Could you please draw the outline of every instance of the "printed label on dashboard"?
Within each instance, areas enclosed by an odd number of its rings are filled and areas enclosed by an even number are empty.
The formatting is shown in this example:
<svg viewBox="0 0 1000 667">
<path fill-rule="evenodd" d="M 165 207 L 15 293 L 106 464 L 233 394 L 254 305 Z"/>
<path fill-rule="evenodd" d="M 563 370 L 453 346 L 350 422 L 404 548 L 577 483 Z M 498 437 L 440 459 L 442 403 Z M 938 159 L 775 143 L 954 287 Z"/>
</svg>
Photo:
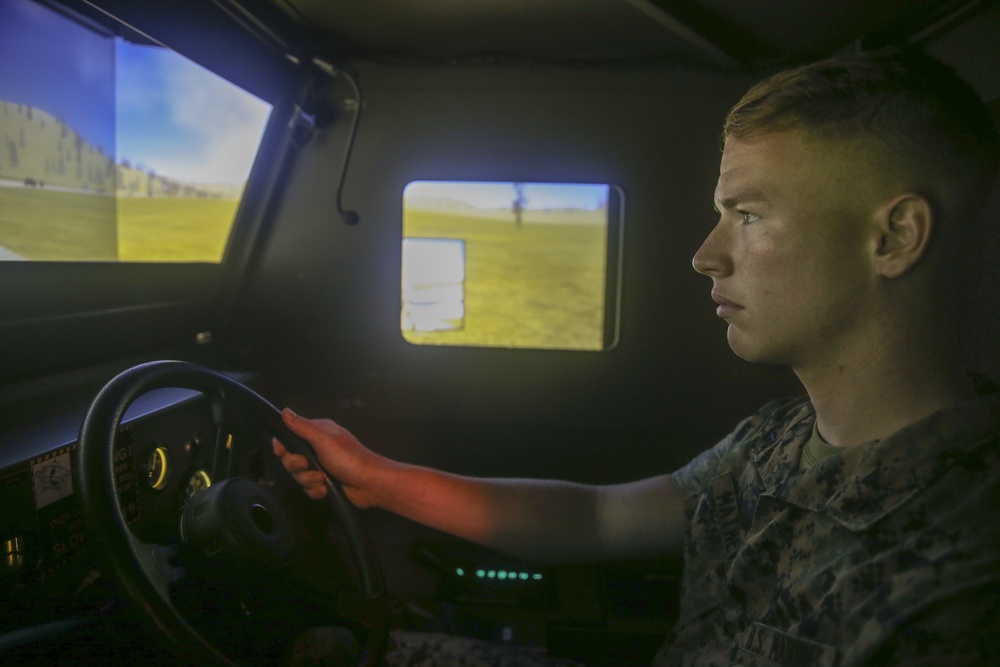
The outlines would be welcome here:
<svg viewBox="0 0 1000 667">
<path fill-rule="evenodd" d="M 40 509 L 73 494 L 73 489 L 71 456 L 72 446 L 68 446 L 32 460 L 31 469 L 34 485 L 35 505 L 36 509 Z"/>
</svg>

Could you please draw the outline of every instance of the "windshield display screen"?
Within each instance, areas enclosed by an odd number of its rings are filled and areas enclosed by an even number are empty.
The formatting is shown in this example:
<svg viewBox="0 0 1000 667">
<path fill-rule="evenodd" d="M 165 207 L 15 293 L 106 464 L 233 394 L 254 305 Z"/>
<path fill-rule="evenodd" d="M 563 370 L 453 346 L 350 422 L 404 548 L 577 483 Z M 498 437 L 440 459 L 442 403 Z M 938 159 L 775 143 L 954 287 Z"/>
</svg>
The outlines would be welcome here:
<svg viewBox="0 0 1000 667">
<path fill-rule="evenodd" d="M 101 33 L 28 0 L 0 1 L 0 57 L 6 64 L 0 73 L 0 261 L 190 262 L 215 263 L 221 262 L 237 208 L 272 106 L 164 47 L 136 44 Z"/>
</svg>

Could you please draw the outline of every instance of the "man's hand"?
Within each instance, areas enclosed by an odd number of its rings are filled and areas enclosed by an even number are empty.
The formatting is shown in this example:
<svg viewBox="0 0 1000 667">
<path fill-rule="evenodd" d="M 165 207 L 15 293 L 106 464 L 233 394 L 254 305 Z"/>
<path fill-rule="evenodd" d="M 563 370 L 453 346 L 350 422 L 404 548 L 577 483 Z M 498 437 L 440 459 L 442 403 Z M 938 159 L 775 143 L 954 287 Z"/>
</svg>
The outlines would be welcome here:
<svg viewBox="0 0 1000 667">
<path fill-rule="evenodd" d="M 376 470 L 387 461 L 364 447 L 350 432 L 329 419 L 314 420 L 301 417 L 287 407 L 282 413 L 283 420 L 291 431 L 311 444 L 322 467 L 335 479 L 341 483 L 348 498 L 359 508 L 367 508 L 375 504 L 370 488 L 370 483 Z M 281 460 L 284 467 L 303 488 L 310 497 L 316 499 L 324 497 L 327 492 L 323 471 L 311 469 L 305 457 L 288 451 L 281 442 L 274 438 L 272 443 L 274 452 Z"/>
</svg>

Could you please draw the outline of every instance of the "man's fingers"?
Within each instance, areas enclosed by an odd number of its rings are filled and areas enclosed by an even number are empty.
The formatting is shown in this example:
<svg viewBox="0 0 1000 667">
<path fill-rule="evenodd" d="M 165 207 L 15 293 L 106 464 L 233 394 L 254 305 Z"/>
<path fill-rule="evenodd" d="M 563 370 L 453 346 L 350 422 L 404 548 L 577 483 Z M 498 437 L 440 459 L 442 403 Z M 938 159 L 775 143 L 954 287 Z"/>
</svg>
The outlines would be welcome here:
<svg viewBox="0 0 1000 667">
<path fill-rule="evenodd" d="M 311 498 L 315 500 L 319 500 L 326 496 L 327 492 L 327 489 L 325 485 L 320 486 L 304 487 L 305 493 Z"/>
<path fill-rule="evenodd" d="M 272 445 L 273 451 L 276 456 L 281 457 L 285 454 L 287 450 L 280 441 L 276 438 L 272 438 Z"/>
<path fill-rule="evenodd" d="M 293 473 L 308 469 L 310 465 L 304 455 L 290 453 L 277 438 L 272 438 L 272 445 L 274 454 L 280 458 L 284 468 L 289 472 Z"/>
<path fill-rule="evenodd" d="M 318 499 L 324 497 L 327 491 L 325 481 L 325 476 L 321 472 L 314 470 L 309 470 L 301 472 L 295 473 L 292 475 L 296 481 L 303 489 L 308 496 L 314 499 Z"/>
<path fill-rule="evenodd" d="M 274 438 L 272 442 L 274 452 L 281 460 L 283 466 L 292 476 L 310 498 L 317 499 L 323 498 L 327 492 L 324 473 L 314 469 L 310 469 L 310 465 L 305 456 L 288 451 L 280 441 Z M 288 407 L 282 410 L 282 419 L 290 430 L 310 443 L 327 435 L 320 427 L 311 420 L 300 417 Z"/>
<path fill-rule="evenodd" d="M 305 487 L 318 486 L 325 486 L 325 477 L 322 472 L 315 470 L 304 470 L 302 471 L 293 473 L 295 480 L 301 485 Z"/>
<path fill-rule="evenodd" d="M 288 472 L 295 473 L 309 469 L 310 465 L 307 459 L 302 455 L 287 453 L 282 458 L 282 462 L 285 468 Z"/>
</svg>

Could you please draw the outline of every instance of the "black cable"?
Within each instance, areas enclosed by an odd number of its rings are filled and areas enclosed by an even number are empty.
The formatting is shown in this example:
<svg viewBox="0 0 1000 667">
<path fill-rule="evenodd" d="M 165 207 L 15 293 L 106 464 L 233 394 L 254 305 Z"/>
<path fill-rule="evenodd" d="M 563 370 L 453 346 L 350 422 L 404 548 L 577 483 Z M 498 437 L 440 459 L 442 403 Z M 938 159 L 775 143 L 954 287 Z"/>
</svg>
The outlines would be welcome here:
<svg viewBox="0 0 1000 667">
<path fill-rule="evenodd" d="M 356 105 L 343 158 L 336 195 L 336 203 L 337 211 L 344 223 L 351 226 L 358 224 L 360 217 L 355 210 L 344 210 L 342 203 L 342 195 L 347 167 L 350 159 L 362 106 L 362 95 L 361 90 L 354 77 L 346 70 L 335 66 L 315 56 L 312 60 L 313 64 L 332 77 L 343 76 L 352 87 L 356 98 Z M 225 9 L 252 32 L 264 41 L 262 35 L 266 35 L 272 44 L 280 44 L 287 52 L 290 47 L 287 43 L 238 2 L 229 1 L 240 13 L 239 17 L 234 11 L 223 6 L 224 0 L 213 0 Z M 282 0 L 283 5 L 303 28 L 310 29 L 311 23 L 299 8 L 289 0 Z"/>
<path fill-rule="evenodd" d="M 353 118 L 351 124 L 343 157 L 336 194 L 336 205 L 337 211 L 344 223 L 350 226 L 357 225 L 361 218 L 355 210 L 344 210 L 342 203 L 342 196 L 346 173 L 352 151 L 362 107 L 362 92 L 355 78 L 347 71 L 333 66 L 319 59 L 313 59 L 314 64 L 333 76 L 343 76 L 349 83 L 353 89 L 356 100 Z"/>
</svg>

